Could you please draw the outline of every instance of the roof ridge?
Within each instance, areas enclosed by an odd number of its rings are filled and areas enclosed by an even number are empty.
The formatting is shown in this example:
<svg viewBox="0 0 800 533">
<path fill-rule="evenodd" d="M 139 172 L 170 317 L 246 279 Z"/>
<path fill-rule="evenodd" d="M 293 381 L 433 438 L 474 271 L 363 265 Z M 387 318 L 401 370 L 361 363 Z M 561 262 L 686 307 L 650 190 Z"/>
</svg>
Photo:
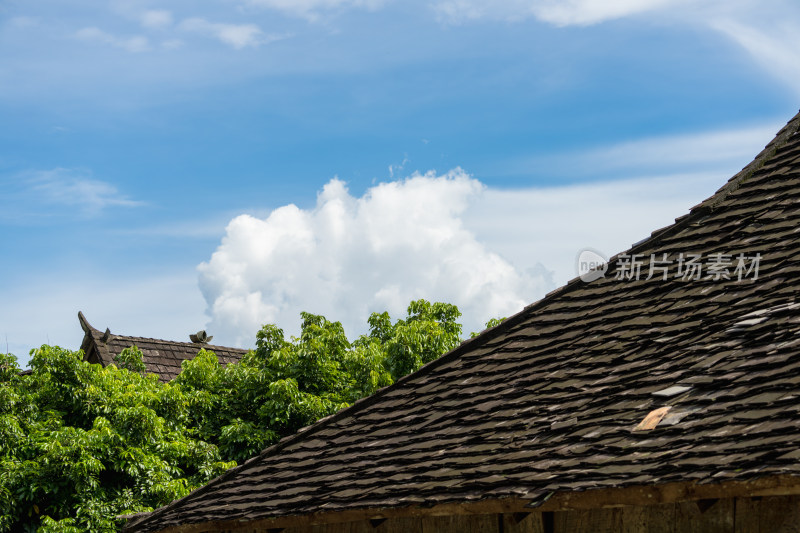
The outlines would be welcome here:
<svg viewBox="0 0 800 533">
<path fill-rule="evenodd" d="M 393 384 L 355 402 L 350 406 L 324 418 L 288 436 L 237 466 L 227 471 L 185 496 L 140 517 L 133 518 L 125 528 L 144 525 L 163 513 L 180 506 L 205 494 L 227 479 L 253 467 L 262 459 L 276 454 L 298 441 L 306 439 L 342 419 L 353 415 L 381 400 L 384 396 L 409 383 L 427 376 L 437 368 L 456 359 L 465 352 L 492 341 L 552 302 L 586 283 L 577 276 L 564 285 L 552 291 L 494 327 L 485 329 L 478 335 L 464 341 L 455 348 L 411 374 L 402 377 Z M 729 195 L 735 191 L 771 158 L 800 128 L 800 112 L 791 119 L 753 160 L 710 197 L 689 210 L 688 214 L 676 218 L 672 224 L 651 232 L 650 236 L 632 245 L 626 250 L 612 257 L 634 252 L 684 228 L 720 205 Z"/>
<path fill-rule="evenodd" d="M 219 345 L 205 344 L 196 343 L 192 341 L 182 341 L 163 339 L 135 336 L 115 334 L 111 334 L 111 339 L 135 339 L 144 341 L 168 344 L 196 345 L 203 348 L 220 348 L 226 350 L 232 350 L 246 352 L 250 350 L 246 348 L 231 347 Z M 78 315 L 79 321 L 84 332 L 88 334 L 102 336 L 102 332 L 90 324 L 83 313 L 79 310 Z"/>
<path fill-rule="evenodd" d="M 231 347 L 219 345 L 205 344 L 197 343 L 190 341 L 176 341 L 164 339 L 153 338 L 134 336 L 113 334 L 113 339 L 135 339 L 152 342 L 166 344 L 196 345 L 199 348 L 203 348 L 207 349 L 212 348 L 220 348 L 226 350 L 233 350 L 245 352 L 249 351 L 251 349 L 243 348 Z"/>
<path fill-rule="evenodd" d="M 776 135 L 754 159 L 740 171 L 728 180 L 728 182 L 719 189 L 709 198 L 691 209 L 690 214 L 698 209 L 704 212 L 707 209 L 714 209 L 743 184 L 771 158 L 782 147 L 787 144 L 790 138 L 800 130 L 800 112 L 798 112 Z"/>
<path fill-rule="evenodd" d="M 755 158 L 707 199 L 690 208 L 688 213 L 675 219 L 673 223 L 651 232 L 651 235 L 633 244 L 627 249 L 620 252 L 609 258 L 609 263 L 615 258 L 625 254 L 631 255 L 636 250 L 650 246 L 667 236 L 683 228 L 717 208 L 731 194 L 737 190 L 757 171 L 782 147 L 787 144 L 790 138 L 800 130 L 800 112 L 798 112 L 776 135 Z M 527 306 L 526 309 L 539 307 L 552 298 L 573 289 L 582 282 L 579 275 L 555 289 L 539 300 Z"/>
</svg>

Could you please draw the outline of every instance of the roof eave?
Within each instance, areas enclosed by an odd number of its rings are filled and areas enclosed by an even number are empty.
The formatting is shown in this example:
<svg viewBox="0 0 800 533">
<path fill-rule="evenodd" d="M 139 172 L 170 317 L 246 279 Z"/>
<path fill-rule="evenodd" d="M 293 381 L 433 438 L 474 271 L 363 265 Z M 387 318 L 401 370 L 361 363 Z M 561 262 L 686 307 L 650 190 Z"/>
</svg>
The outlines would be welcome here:
<svg viewBox="0 0 800 533">
<path fill-rule="evenodd" d="M 319 525 L 382 519 L 465 515 L 567 511 L 627 506 L 643 507 L 694 501 L 747 497 L 790 496 L 800 495 L 800 476 L 784 475 L 772 475 L 745 481 L 739 480 L 714 483 L 700 483 L 689 481 L 668 483 L 659 485 L 638 485 L 592 489 L 584 491 L 565 491 L 553 493 L 534 499 L 512 497 L 465 502 L 453 502 L 434 505 L 417 505 L 382 508 L 368 507 L 347 510 L 284 516 L 247 521 L 238 520 L 207 522 L 170 526 L 156 531 L 163 533 L 198 533 L 211 530 L 217 531 L 242 529 L 253 530 L 310 527 Z M 149 513 L 119 516 L 131 520 L 123 528 L 124 533 L 136 531 L 137 526 L 142 525 Z"/>
</svg>

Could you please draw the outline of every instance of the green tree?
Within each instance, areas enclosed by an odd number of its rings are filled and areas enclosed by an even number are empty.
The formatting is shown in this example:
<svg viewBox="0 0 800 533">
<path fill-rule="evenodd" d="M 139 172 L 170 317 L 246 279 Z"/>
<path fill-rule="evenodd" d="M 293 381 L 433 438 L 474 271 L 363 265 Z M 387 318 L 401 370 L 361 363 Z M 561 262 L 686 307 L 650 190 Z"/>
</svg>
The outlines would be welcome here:
<svg viewBox="0 0 800 533">
<path fill-rule="evenodd" d="M 217 447 L 193 437 L 193 430 L 186 426 L 188 415 L 186 400 L 176 387 L 158 382 L 157 377 L 111 366 L 105 368 L 82 361 L 82 354 L 55 347 L 44 346 L 34 352 L 31 362 L 32 373 L 20 376 L 13 356 L 3 356 L 0 366 L 13 371 L 3 371 L 0 393 L 0 531 L 117 531 L 117 514 L 149 510 L 182 496 L 235 464 L 222 461 Z M 141 361 L 141 353 L 132 348 L 125 356 L 132 366 Z"/>
<path fill-rule="evenodd" d="M 369 317 L 370 333 L 364 341 L 374 340 L 379 342 L 385 354 L 384 364 L 394 380 L 417 370 L 422 366 L 432 361 L 459 344 L 462 327 L 457 321 L 461 314 L 455 305 L 437 302 L 432 304 L 425 300 L 416 300 L 409 304 L 407 318 L 392 324 L 388 313 L 374 314 Z"/>
<path fill-rule="evenodd" d="M 161 383 L 154 374 L 146 374 L 141 352 L 135 347 L 124 350 L 109 367 L 86 363 L 82 353 L 44 345 L 33 353 L 31 374 L 21 375 L 14 356 L 0 354 L 0 532 L 42 532 L 117 531 L 116 515 L 150 510 L 178 498 L 280 439 L 386 386 L 458 345 L 461 332 L 458 309 L 453 305 L 416 300 L 410 303 L 406 317 L 393 323 L 388 313 L 375 313 L 369 317 L 369 333 L 349 343 L 341 323 L 304 312 L 300 336 L 286 339 L 280 327 L 266 324 L 257 334 L 257 346 L 238 363 L 222 367 L 214 353 L 202 349 L 194 359 L 183 362 L 181 374 L 170 383 Z"/>
<path fill-rule="evenodd" d="M 202 352 L 192 360 L 183 362 L 182 372 L 174 381 L 189 398 L 192 427 L 198 428 L 199 437 L 217 445 L 224 459 L 242 461 L 274 442 L 392 383 L 400 377 L 417 369 L 458 345 L 461 327 L 457 320 L 460 314 L 456 306 L 417 300 L 409 304 L 407 317 L 394 323 L 387 313 L 373 313 L 369 319 L 370 331 L 352 343 L 348 341 L 341 323 L 330 321 L 321 316 L 303 312 L 300 337 L 287 339 L 276 325 L 266 325 L 257 334 L 256 349 L 247 354 L 239 363 L 222 367 L 211 352 Z"/>
</svg>

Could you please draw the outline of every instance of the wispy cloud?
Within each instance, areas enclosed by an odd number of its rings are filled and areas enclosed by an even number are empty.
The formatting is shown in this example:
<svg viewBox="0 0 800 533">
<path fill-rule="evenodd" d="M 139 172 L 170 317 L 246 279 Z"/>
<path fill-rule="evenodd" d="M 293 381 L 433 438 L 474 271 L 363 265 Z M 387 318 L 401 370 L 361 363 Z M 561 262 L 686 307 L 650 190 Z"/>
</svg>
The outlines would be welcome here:
<svg viewBox="0 0 800 533">
<path fill-rule="evenodd" d="M 778 0 L 768 4 L 755 0 L 711 0 L 707 2 L 698 2 L 691 0 L 434 0 L 431 5 L 440 20 L 447 23 L 460 24 L 472 21 L 491 20 L 520 21 L 534 19 L 559 27 L 592 25 L 632 16 L 648 17 L 655 24 L 666 22 L 698 27 L 722 33 L 747 51 L 759 66 L 791 87 L 795 92 L 800 93 L 800 26 L 791 22 L 797 18 L 798 8 L 795 3 Z"/>
<path fill-rule="evenodd" d="M 651 11 L 667 6 L 675 6 L 687 3 L 687 0 L 544 0 L 533 3 L 531 10 L 534 15 L 541 20 L 558 26 L 581 25 L 589 25 Z"/>
<path fill-rule="evenodd" d="M 723 171 L 710 171 L 701 173 L 676 174 L 565 186 L 538 187 L 503 190 L 490 188 L 464 213 L 464 225 L 477 239 L 517 268 L 525 269 L 538 264 L 553 274 L 554 286 L 562 285 L 576 276 L 575 259 L 579 249 L 589 247 L 603 251 L 610 256 L 626 249 L 655 230 L 670 224 L 689 209 L 715 192 L 731 176 Z"/>
<path fill-rule="evenodd" d="M 119 37 L 95 27 L 86 27 L 76 31 L 75 36 L 79 39 L 88 42 L 100 43 L 120 48 L 130 52 L 138 53 L 147 51 L 151 49 L 149 41 L 147 37 L 139 35 L 128 37 Z"/>
<path fill-rule="evenodd" d="M 241 214 L 242 210 L 208 213 L 201 218 L 176 220 L 157 224 L 139 226 L 128 228 L 117 228 L 108 230 L 112 234 L 118 236 L 142 236 L 152 239 L 177 239 L 182 241 L 191 240 L 197 240 L 218 241 L 225 233 L 225 228 L 232 218 Z"/>
<path fill-rule="evenodd" d="M 12 17 L 14 18 L 9 19 L 8 23 L 13 27 L 21 29 L 25 29 L 32 28 L 38 26 L 40 22 L 38 18 L 25 16 Z"/>
<path fill-rule="evenodd" d="M 740 162 L 743 167 L 765 145 L 765 139 L 771 139 L 782 124 L 775 123 L 753 127 L 641 139 L 589 152 L 584 157 L 595 165 L 600 164 L 606 168 L 635 168 L 639 170 L 651 168 L 665 169 L 676 168 L 706 168 L 710 165 L 718 166 Z"/>
<path fill-rule="evenodd" d="M 162 10 L 148 10 L 141 14 L 141 22 L 144 27 L 151 29 L 162 29 L 171 26 L 173 22 L 173 18 L 170 11 Z"/>
<path fill-rule="evenodd" d="M 514 0 L 437 0 L 431 5 L 442 20 L 453 23 L 461 23 L 472 20 L 487 19 L 516 21 L 534 17 L 542 21 L 558 26 L 581 25 L 589 25 L 650 11 L 670 5 L 685 3 L 689 0 Z"/>
<path fill-rule="evenodd" d="M 237 49 L 241 49 L 250 47 L 255 48 L 261 45 L 276 41 L 282 38 L 281 36 L 265 34 L 257 24 L 231 24 L 210 22 L 202 18 L 189 18 L 180 23 L 180 29 L 191 32 L 195 32 L 209 36 L 217 39 L 223 43 Z"/>
<path fill-rule="evenodd" d="M 783 21 L 761 28 L 730 19 L 723 19 L 712 22 L 712 27 L 727 36 L 747 51 L 760 66 L 791 87 L 800 96 L 800 24 Z"/>
<path fill-rule="evenodd" d="M 328 13 L 333 11 L 354 8 L 360 9 L 375 10 L 385 4 L 389 0 L 246 0 L 249 5 L 267 8 L 279 11 L 292 16 L 297 16 L 312 20 L 317 20 L 322 13 Z"/>
<path fill-rule="evenodd" d="M 197 34 L 212 38 L 234 49 L 255 48 L 285 38 L 285 35 L 267 34 L 256 24 L 252 23 L 237 24 L 213 22 L 201 17 L 192 17 L 175 24 L 173 14 L 166 10 L 149 10 L 137 14 L 141 26 L 149 36 L 139 35 L 128 37 L 121 37 L 94 26 L 82 28 L 75 33 L 75 37 L 85 42 L 98 43 L 123 49 L 129 52 L 145 52 L 154 50 L 151 40 L 160 41 L 160 49 L 174 49 L 182 47 L 185 43 L 178 35 L 180 32 Z"/>
<path fill-rule="evenodd" d="M 130 208 L 142 206 L 143 202 L 134 200 L 123 194 L 113 185 L 104 181 L 93 179 L 88 171 L 74 169 L 57 168 L 52 170 L 31 172 L 24 175 L 4 180 L 3 186 L 6 190 L 0 201 L 5 218 L 34 217 L 49 217 L 59 213 L 58 209 L 65 208 L 69 210 L 69 214 L 90 217 L 97 216 L 107 209 L 114 207 Z"/>
<path fill-rule="evenodd" d="M 596 178 L 614 178 L 652 175 L 667 172 L 694 172 L 702 170 L 715 169 L 734 172 L 746 164 L 764 147 L 765 139 L 771 139 L 785 121 L 777 121 L 764 125 L 706 132 L 698 132 L 646 138 L 579 151 L 555 153 L 513 161 L 507 164 L 507 172 L 515 174 L 535 172 L 571 177 L 590 175 Z"/>
</svg>

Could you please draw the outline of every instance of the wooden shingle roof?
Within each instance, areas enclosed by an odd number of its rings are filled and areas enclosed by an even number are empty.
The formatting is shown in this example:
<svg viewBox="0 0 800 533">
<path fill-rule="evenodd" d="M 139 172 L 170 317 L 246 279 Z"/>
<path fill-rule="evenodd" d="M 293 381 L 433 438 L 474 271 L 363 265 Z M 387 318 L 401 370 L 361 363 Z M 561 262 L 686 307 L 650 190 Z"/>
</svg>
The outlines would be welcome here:
<svg viewBox="0 0 800 533">
<path fill-rule="evenodd" d="M 79 320 L 85 336 L 80 347 L 87 361 L 104 365 L 114 364 L 114 359 L 121 351 L 134 345 L 142 352 L 146 370 L 158 375 L 161 381 L 169 381 L 173 379 L 180 373 L 182 361 L 193 359 L 202 348 L 215 352 L 221 364 L 226 364 L 239 361 L 248 350 L 191 342 L 182 342 L 140 337 L 116 335 L 107 330 L 102 332 L 93 327 L 86 319 L 83 314 L 79 311 Z"/>
<path fill-rule="evenodd" d="M 265 527 L 282 518 L 366 510 L 367 517 L 393 510 L 455 506 L 491 501 L 513 501 L 536 507 L 551 498 L 596 490 L 680 485 L 698 495 L 707 487 L 739 483 L 746 487 L 800 484 L 800 136 L 800 114 L 788 124 L 758 157 L 711 197 L 667 227 L 610 260 L 606 275 L 588 283 L 577 279 L 392 386 L 282 441 L 180 500 L 129 522 L 126 531 L 199 531 L 249 525 Z M 683 276 L 693 256 L 701 256 L 702 276 Z M 665 278 L 660 269 L 649 279 L 651 259 L 672 261 Z M 629 276 L 628 266 L 642 261 L 640 278 Z M 740 256 L 747 270 L 735 271 Z"/>
</svg>

